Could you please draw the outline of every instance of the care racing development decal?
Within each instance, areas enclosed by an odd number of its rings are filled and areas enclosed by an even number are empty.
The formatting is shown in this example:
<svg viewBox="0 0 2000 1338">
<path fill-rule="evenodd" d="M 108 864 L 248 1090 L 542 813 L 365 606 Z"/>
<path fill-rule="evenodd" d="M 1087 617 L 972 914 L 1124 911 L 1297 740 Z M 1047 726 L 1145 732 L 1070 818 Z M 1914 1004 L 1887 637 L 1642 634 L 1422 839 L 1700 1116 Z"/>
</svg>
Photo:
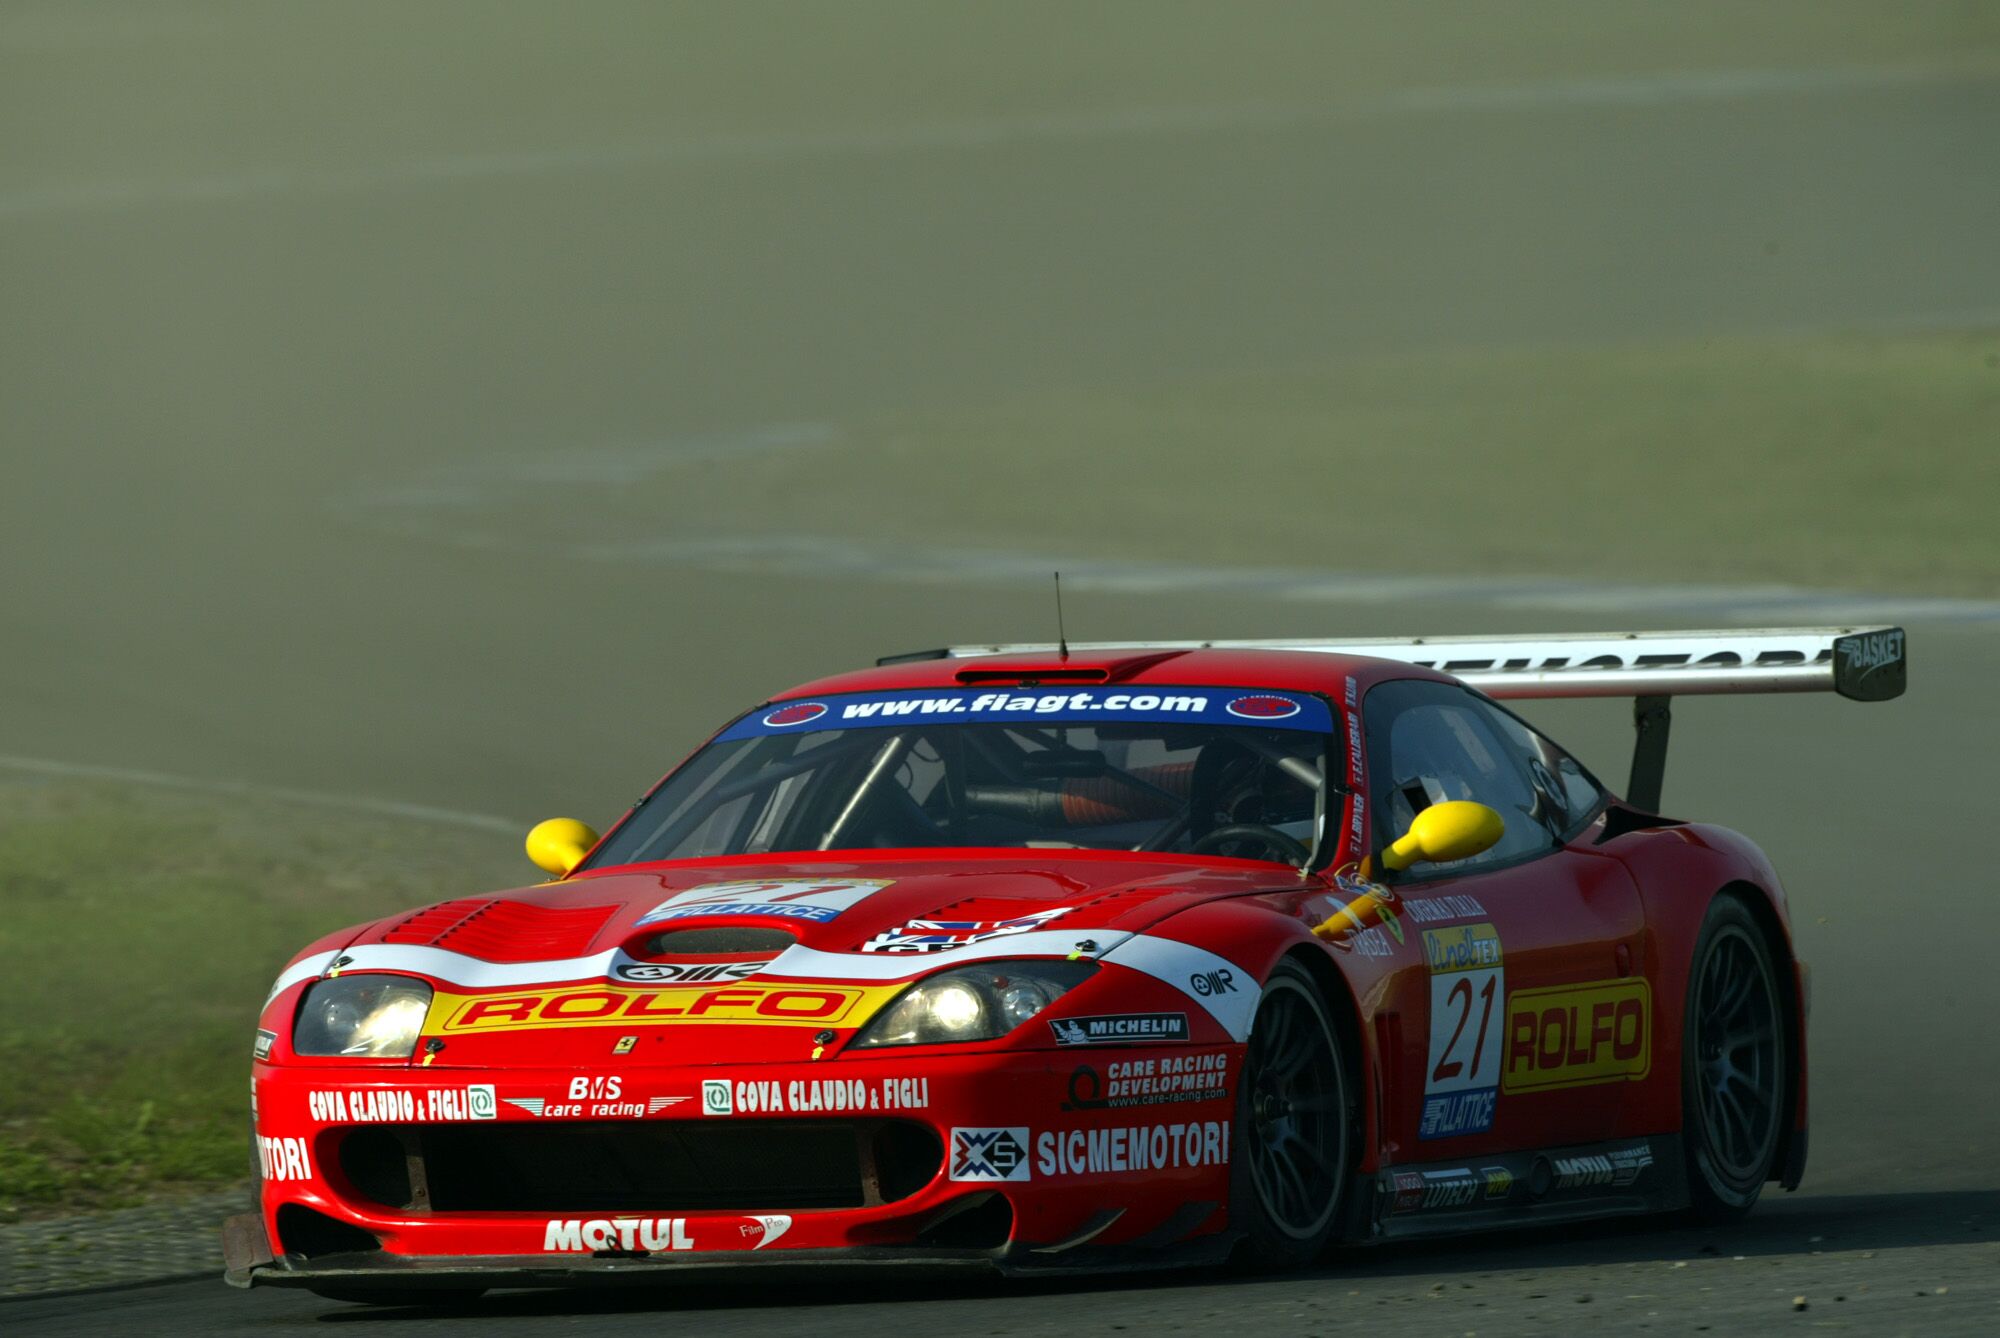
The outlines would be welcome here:
<svg viewBox="0 0 2000 1338">
<path fill-rule="evenodd" d="M 638 919 L 634 927 L 697 917 L 759 917 L 828 922 L 893 881 L 888 879 L 758 879 L 703 884 L 674 893 Z"/>
<path fill-rule="evenodd" d="M 1228 1054 L 1217 1052 L 1173 1053 L 1110 1061 L 1101 1070 L 1092 1064 L 1080 1064 L 1071 1074 L 1063 1110 L 1083 1110 L 1134 1107 L 1228 1099 L 1226 1082 Z"/>
<path fill-rule="evenodd" d="M 940 722 L 967 723 L 1015 723 L 1069 720 L 1202 723 L 1331 732 L 1332 712 L 1324 700 L 1310 694 L 1200 686 L 1164 686 L 1147 690 L 1097 688 L 1048 691 L 957 689 L 914 689 L 834 696 L 750 712 L 716 737 L 722 741 L 809 730 L 881 727 Z"/>
<path fill-rule="evenodd" d="M 1499 933 L 1490 922 L 1422 932 L 1430 983 L 1429 1042 L 1419 1139 L 1434 1139 L 1486 1132 L 1493 1124 L 1502 1060 L 1502 1027 L 1506 996 L 1502 948 Z"/>
<path fill-rule="evenodd" d="M 1651 1072 L 1650 985 L 1642 978 L 1625 978 L 1516 992 L 1508 1001 L 1505 1069 L 1501 1086 L 1508 1093 L 1546 1090 L 1643 1079 Z"/>
<path fill-rule="evenodd" d="M 917 919 L 878 934 L 861 945 L 861 952 L 918 954 L 948 951 L 973 944 L 1038 930 L 1069 911 L 1069 907 L 1058 907 L 998 920 Z"/>
</svg>

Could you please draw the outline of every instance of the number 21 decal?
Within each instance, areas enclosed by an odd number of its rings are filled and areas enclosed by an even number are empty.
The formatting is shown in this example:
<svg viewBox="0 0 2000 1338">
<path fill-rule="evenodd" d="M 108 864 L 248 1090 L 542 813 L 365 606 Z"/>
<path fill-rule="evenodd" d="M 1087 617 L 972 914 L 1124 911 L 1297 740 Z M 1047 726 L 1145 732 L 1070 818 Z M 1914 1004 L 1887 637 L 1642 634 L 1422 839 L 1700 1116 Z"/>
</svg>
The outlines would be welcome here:
<svg viewBox="0 0 2000 1338">
<path fill-rule="evenodd" d="M 1505 993 L 1504 962 L 1500 937 L 1493 925 L 1482 923 L 1423 932 L 1426 963 L 1430 974 L 1429 1051 L 1419 1138 L 1445 1138 L 1488 1131 L 1493 1121 L 1498 1086 Z"/>
</svg>

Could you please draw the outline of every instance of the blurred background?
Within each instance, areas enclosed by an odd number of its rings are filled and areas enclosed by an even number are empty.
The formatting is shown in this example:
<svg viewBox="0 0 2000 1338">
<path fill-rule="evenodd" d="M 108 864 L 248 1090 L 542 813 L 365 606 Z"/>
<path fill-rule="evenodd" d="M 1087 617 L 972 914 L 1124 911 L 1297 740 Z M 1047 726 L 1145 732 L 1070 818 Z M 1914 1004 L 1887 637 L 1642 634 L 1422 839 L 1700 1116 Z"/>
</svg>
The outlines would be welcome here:
<svg viewBox="0 0 2000 1338">
<path fill-rule="evenodd" d="M 1788 874 L 1820 990 L 1815 1187 L 1994 1179 L 1989 1080 L 1962 1063 L 2000 1006 L 1991 972 L 1941 970 L 1950 936 L 1990 919 L 1981 762 L 2000 740 L 1990 703 L 2000 605 L 2000 9 L 1979 0 L 1433 3 L 768 3 L 533 6 L 6 0 L 0 12 L 0 1053 L 0 1216 L 237 1175 L 250 1022 L 269 976 L 309 937 L 399 907 L 531 880 L 517 833 L 557 811 L 603 825 L 720 722 L 794 682 L 926 645 L 1053 636 L 1048 572 L 1063 569 L 1072 637 L 1317 636 L 1902 620 L 1913 628 L 1912 695 L 1882 708 L 1815 700 L 1700 701 L 1679 713 L 1667 807 L 1752 832 Z M 1535 712 L 1617 785 L 1630 745 L 1622 704 Z M 1885 1150 L 1872 1135 L 1923 1092 L 1941 1131 Z"/>
</svg>

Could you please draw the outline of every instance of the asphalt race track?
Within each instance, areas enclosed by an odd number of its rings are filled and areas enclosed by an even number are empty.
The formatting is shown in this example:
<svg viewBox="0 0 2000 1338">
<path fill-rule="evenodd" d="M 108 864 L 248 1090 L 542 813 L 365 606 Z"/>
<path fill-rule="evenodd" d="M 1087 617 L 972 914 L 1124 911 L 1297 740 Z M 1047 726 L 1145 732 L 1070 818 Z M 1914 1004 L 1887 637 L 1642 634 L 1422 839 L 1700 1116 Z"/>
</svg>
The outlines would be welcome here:
<svg viewBox="0 0 2000 1338">
<path fill-rule="evenodd" d="M 838 421 L 867 409 L 1378 347 L 1962 323 L 2000 312 L 2000 81 L 1969 76 L 1599 102 L 1582 96 L 1268 125 L 1168 124 L 1141 135 L 1042 134 L 952 149 L 769 152 L 653 170 L 566 166 L 317 188 L 0 210 L 4 273 L 20 302 L 63 308 L 82 274 L 136 297 L 79 309 L 3 359 L 33 372 L 82 361 L 131 375 L 130 395 L 10 467 L 0 557 L 11 574 L 0 717 L 9 754 L 356 795 L 508 817 L 608 819 L 716 723 L 774 688 L 903 649 L 1051 633 L 1046 592 L 581 560 L 568 542 L 589 510 L 585 485 L 505 548 L 454 545 L 444 498 L 434 539 L 386 537 L 335 503 L 358 487 L 501 449 L 532 454 L 630 439 L 638 422 L 695 434 Z M 1677 711 L 1666 807 L 1754 834 L 1785 874 L 1814 986 L 1812 1162 L 1799 1194 L 1773 1194 L 1744 1226 L 1704 1232 L 1654 1222 L 1353 1253 L 1311 1274 L 1263 1280 L 1202 1274 L 1022 1287 L 877 1278 L 682 1291 L 497 1294 L 460 1313 L 378 1310 L 201 1280 L 0 1305 L 0 1329 L 24 1335 L 247 1333 L 346 1325 L 379 1332 L 1176 1334 L 1740 1332 L 1831 1327 L 1872 1334 L 2000 1332 L 2000 1152 L 1991 1039 L 2000 1011 L 1989 776 L 2000 749 L 2000 641 L 1991 627 L 1912 624 L 1910 695 L 1882 707 L 1816 699 L 1698 700 Z M 1403 606 L 1101 591 L 1069 607 L 1071 635 L 1117 638 L 1583 630 L 1613 619 L 1438 600 Z M 1531 711 L 1609 777 L 1621 781 L 1630 732 L 1620 703 Z M 166 367 L 243 391 L 232 417 L 166 395 Z M 198 353 L 173 315 L 220 293 L 234 318 Z M 398 437 L 395 416 L 446 395 L 460 414 L 451 432 Z M 1444 189 L 1523 160 L 1542 163 L 1533 193 Z M 570 294 L 591 305 L 587 332 L 516 317 Z M 325 373 L 281 388 L 296 419 L 275 414 L 273 345 Z M 1778 263 L 1745 277 L 1745 238 L 1797 238 Z M 671 302 L 704 318 L 647 327 L 644 305 Z M 192 476 L 165 461 L 163 445 L 202 461 Z M 426 361 L 444 343 L 477 369 Z"/>
</svg>

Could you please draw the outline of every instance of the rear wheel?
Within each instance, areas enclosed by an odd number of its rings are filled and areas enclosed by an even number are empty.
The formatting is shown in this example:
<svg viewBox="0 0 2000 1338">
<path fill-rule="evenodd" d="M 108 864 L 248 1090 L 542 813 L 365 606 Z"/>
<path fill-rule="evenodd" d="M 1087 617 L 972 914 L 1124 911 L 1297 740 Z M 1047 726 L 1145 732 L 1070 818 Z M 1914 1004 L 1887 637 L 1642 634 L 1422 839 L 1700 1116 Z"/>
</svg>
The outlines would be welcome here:
<svg viewBox="0 0 2000 1338">
<path fill-rule="evenodd" d="M 1716 899 L 1706 916 L 1690 972 L 1683 1050 L 1683 1134 L 1693 1211 L 1701 1221 L 1734 1221 L 1750 1211 L 1772 1171 L 1780 1138 L 1790 1066 L 1776 970 L 1760 927 L 1742 902 L 1727 894 Z"/>
<path fill-rule="evenodd" d="M 1351 1128 L 1348 1088 L 1338 1037 L 1317 987 L 1304 967 L 1281 960 L 1264 986 L 1239 1080 L 1232 1142 L 1231 1219 L 1245 1233 L 1237 1261 L 1252 1270 L 1278 1270 L 1302 1266 L 1318 1256 L 1334 1232 L 1347 1183 Z"/>
</svg>

